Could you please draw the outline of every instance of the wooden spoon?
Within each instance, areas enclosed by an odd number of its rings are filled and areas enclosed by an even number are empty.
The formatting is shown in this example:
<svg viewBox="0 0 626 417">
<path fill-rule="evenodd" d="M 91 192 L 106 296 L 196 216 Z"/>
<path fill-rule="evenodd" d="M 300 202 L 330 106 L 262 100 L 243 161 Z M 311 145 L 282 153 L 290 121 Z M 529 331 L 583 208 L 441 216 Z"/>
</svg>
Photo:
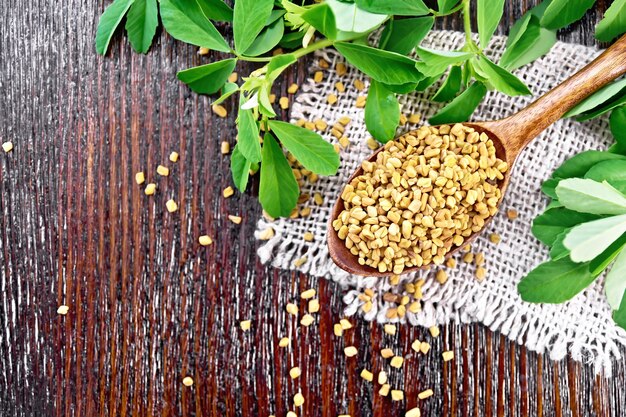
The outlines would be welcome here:
<svg viewBox="0 0 626 417">
<path fill-rule="evenodd" d="M 611 81 L 626 73 L 626 34 L 594 60 L 574 75 L 519 112 L 507 118 L 495 121 L 463 123 L 479 132 L 485 132 L 493 141 L 497 156 L 508 163 L 509 169 L 498 184 L 503 195 L 508 185 L 513 165 L 520 153 L 530 141 L 550 125 L 559 119 L 579 102 Z M 343 201 L 339 197 L 333 209 L 328 228 L 327 239 L 330 256 L 339 267 L 350 273 L 365 276 L 389 276 L 391 272 L 381 273 L 376 269 L 366 265 L 360 265 L 357 257 L 349 251 L 332 226 L 332 221 L 337 218 L 344 209 Z M 360 166 L 352 175 L 347 183 L 363 173 Z M 375 161 L 377 154 L 384 148 L 382 147 L 369 157 L 367 161 Z M 481 232 L 477 232 L 466 239 L 465 243 L 470 243 Z M 421 269 L 420 267 L 405 268 L 403 274 Z M 447 258 L 461 248 L 457 247 L 446 254 Z M 489 218 L 484 224 L 488 224 Z"/>
</svg>

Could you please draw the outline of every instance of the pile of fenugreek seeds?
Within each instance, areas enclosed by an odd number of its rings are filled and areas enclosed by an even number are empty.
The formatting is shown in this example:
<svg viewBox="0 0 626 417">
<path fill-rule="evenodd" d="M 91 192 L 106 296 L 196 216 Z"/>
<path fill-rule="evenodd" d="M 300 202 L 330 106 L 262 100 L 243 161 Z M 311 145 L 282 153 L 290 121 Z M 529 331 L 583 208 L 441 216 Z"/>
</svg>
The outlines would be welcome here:
<svg viewBox="0 0 626 417">
<path fill-rule="evenodd" d="M 470 235 L 481 230 L 486 220 L 496 213 L 501 194 L 497 183 L 508 169 L 507 163 L 496 157 L 496 151 L 492 141 L 488 136 L 462 124 L 422 127 L 386 144 L 374 162 L 366 161 L 362 163 L 363 174 L 353 179 L 344 189 L 341 197 L 345 208 L 333 222 L 334 228 L 352 254 L 358 256 L 360 265 L 368 265 L 383 273 L 400 274 L 407 267 L 443 264 L 445 255 L 454 247 L 461 246 Z"/>
</svg>

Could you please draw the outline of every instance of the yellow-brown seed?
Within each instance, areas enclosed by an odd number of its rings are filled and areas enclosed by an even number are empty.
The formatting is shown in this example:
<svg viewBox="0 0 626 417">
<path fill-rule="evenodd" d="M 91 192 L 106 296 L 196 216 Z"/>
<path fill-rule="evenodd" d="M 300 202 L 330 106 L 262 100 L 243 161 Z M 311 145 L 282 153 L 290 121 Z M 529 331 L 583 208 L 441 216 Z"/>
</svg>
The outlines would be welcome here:
<svg viewBox="0 0 626 417">
<path fill-rule="evenodd" d="M 299 392 L 294 395 L 293 402 L 295 407 L 299 407 L 303 405 L 304 403 L 304 399 L 303 395 Z"/>
<path fill-rule="evenodd" d="M 387 334 L 391 335 L 395 335 L 397 330 L 395 325 L 391 324 L 385 324 L 384 327 L 384 332 Z"/>
<path fill-rule="evenodd" d="M 68 314 L 69 310 L 69 306 L 65 305 L 60 305 L 57 310 L 57 314 L 61 315 L 65 315 Z"/>
<path fill-rule="evenodd" d="M 450 360 L 454 359 L 454 351 L 446 351 L 442 353 L 442 355 L 444 362 L 450 361 Z"/>
<path fill-rule="evenodd" d="M 338 99 L 336 95 L 331 93 L 327 97 L 327 102 L 332 105 L 335 105 L 333 104 L 337 103 Z"/>
<path fill-rule="evenodd" d="M 227 116 L 227 112 L 226 108 L 221 105 L 217 104 L 213 104 L 215 105 L 212 105 L 212 110 L 214 114 L 221 118 L 225 118 Z"/>
<path fill-rule="evenodd" d="M 353 327 L 351 322 L 349 320 L 345 319 L 341 319 L 340 321 L 340 325 L 343 330 L 347 330 L 352 328 Z"/>
<path fill-rule="evenodd" d="M 236 72 L 232 72 L 228 78 L 228 81 L 232 83 L 236 83 L 238 79 L 238 73 Z"/>
<path fill-rule="evenodd" d="M 224 198 L 228 198 L 234 194 L 234 189 L 230 186 L 223 190 L 223 196 Z"/>
<path fill-rule="evenodd" d="M 517 211 L 513 209 L 508 209 L 506 213 L 509 220 L 512 220 L 517 219 L 518 215 L 518 213 Z"/>
<path fill-rule="evenodd" d="M 272 238 L 275 234 L 273 228 L 269 227 L 268 228 L 261 231 L 257 234 L 257 238 L 261 240 L 268 240 Z"/>
<path fill-rule="evenodd" d="M 316 290 L 312 288 L 307 290 L 306 290 L 301 293 L 301 298 L 304 299 L 310 299 L 316 296 Z"/>
<path fill-rule="evenodd" d="M 405 417 L 421 417 L 421 410 L 417 407 L 415 407 L 409 410 L 405 413 Z"/>
<path fill-rule="evenodd" d="M 401 390 L 391 390 L 391 397 L 393 401 L 402 401 L 404 398 L 404 392 Z"/>
<path fill-rule="evenodd" d="M 172 199 L 171 199 L 166 202 L 166 207 L 168 211 L 169 212 L 171 213 L 176 211 L 178 210 L 178 206 L 176 202 Z"/>
<path fill-rule="evenodd" d="M 340 337 L 341 337 L 343 333 L 343 329 L 342 326 L 338 323 L 337 323 L 333 325 L 333 331 L 335 336 Z"/>
<path fill-rule="evenodd" d="M 344 349 L 344 354 L 348 357 L 353 357 L 357 355 L 358 351 L 356 347 L 354 346 L 349 346 L 345 348 Z"/>
<path fill-rule="evenodd" d="M 313 233 L 309 232 L 305 232 L 303 235 L 303 240 L 310 242 L 314 240 L 314 236 Z"/>
<path fill-rule="evenodd" d="M 370 382 L 374 381 L 373 380 L 373 375 L 369 370 L 365 369 L 363 369 L 360 374 L 361 377 L 366 380 Z"/>
<path fill-rule="evenodd" d="M 290 94 L 295 94 L 298 90 L 299 86 L 297 84 L 293 83 L 288 87 L 287 92 Z"/>
<path fill-rule="evenodd" d="M 286 310 L 288 314 L 296 316 L 298 315 L 298 307 L 296 304 L 292 303 L 288 303 L 286 306 Z"/>
<path fill-rule="evenodd" d="M 447 272 L 446 274 L 445 270 L 438 270 L 436 274 L 436 279 L 440 284 L 444 284 L 447 281 L 448 277 Z"/>
<path fill-rule="evenodd" d="M 301 325 L 305 326 L 306 327 L 310 326 L 314 321 L 314 320 L 313 316 L 307 313 L 303 315 L 301 321 L 300 320 Z"/>
<path fill-rule="evenodd" d="M 288 337 L 284 337 L 280 339 L 278 345 L 282 348 L 288 347 L 290 344 L 290 340 Z"/>
<path fill-rule="evenodd" d="M 305 264 L 308 260 L 309 259 L 305 256 L 303 256 L 293 261 L 293 265 L 296 267 L 300 267 Z"/>
<path fill-rule="evenodd" d="M 362 80 L 358 79 L 355 79 L 354 81 L 354 85 L 357 91 L 363 91 L 365 87 L 365 86 Z"/>
<path fill-rule="evenodd" d="M 209 54 L 210 50 L 209 48 L 204 47 L 200 47 L 197 52 L 198 55 L 205 55 Z"/>
<path fill-rule="evenodd" d="M 245 320 L 240 322 L 240 326 L 243 331 L 246 331 L 250 329 L 251 325 L 251 320 Z"/>
<path fill-rule="evenodd" d="M 346 74 L 347 72 L 347 68 L 345 64 L 342 62 L 340 62 L 336 64 L 336 69 L 337 75 L 342 76 Z"/>
<path fill-rule="evenodd" d="M 402 367 L 404 360 L 402 357 L 398 356 L 395 356 L 391 359 L 390 364 L 391 366 L 399 369 L 400 368 Z"/>
<path fill-rule="evenodd" d="M 380 353 L 383 358 L 386 359 L 387 359 L 394 356 L 394 353 L 392 349 L 388 348 L 383 348 Z"/>
<path fill-rule="evenodd" d="M 385 383 L 385 384 L 382 385 L 379 391 L 379 395 L 383 396 L 387 396 L 389 394 L 390 390 L 390 385 Z"/>
<path fill-rule="evenodd" d="M 478 281 L 483 281 L 486 276 L 486 269 L 483 267 L 478 267 L 475 274 Z"/>
<path fill-rule="evenodd" d="M 438 337 L 440 334 L 440 330 L 438 326 L 431 326 L 429 329 L 429 331 L 432 337 Z"/>
<path fill-rule="evenodd" d="M 233 215 L 228 215 L 228 217 L 231 222 L 235 224 L 240 224 L 242 220 L 242 217 Z"/>
<path fill-rule="evenodd" d="M 168 176 L 169 174 L 169 168 L 166 167 L 162 165 L 159 165 L 156 170 L 158 175 L 164 176 Z"/>
<path fill-rule="evenodd" d="M 170 161 L 175 163 L 176 162 L 178 161 L 179 157 L 179 153 L 174 151 L 170 153 L 169 158 Z"/>
<path fill-rule="evenodd" d="M 426 354 L 428 353 L 431 347 L 429 343 L 425 342 L 421 342 L 420 347 L 419 349 L 421 353 Z"/>
<path fill-rule="evenodd" d="M 311 299 L 308 303 L 308 312 L 311 313 L 315 313 L 319 312 L 320 308 L 319 299 Z"/>
<path fill-rule="evenodd" d="M 289 374 L 292 379 L 296 379 L 297 378 L 301 375 L 301 371 L 299 367 L 294 367 L 290 369 Z"/>
<path fill-rule="evenodd" d="M 185 377 L 184 377 L 182 381 L 183 385 L 187 387 L 191 387 L 193 384 L 194 382 L 192 377 L 187 376 Z"/>
<path fill-rule="evenodd" d="M 364 108 L 366 104 L 367 97 L 365 96 L 358 96 L 355 102 L 355 106 L 358 108 Z"/>
<path fill-rule="evenodd" d="M 315 82 L 318 83 L 322 82 L 323 78 L 323 74 L 322 71 L 317 71 L 314 73 L 314 77 L 313 77 Z"/>
<path fill-rule="evenodd" d="M 155 193 L 156 189 L 156 184 L 154 183 L 150 183 L 148 184 L 147 184 L 144 191 L 145 195 L 152 195 Z"/>
<path fill-rule="evenodd" d="M 489 239 L 492 243 L 496 244 L 500 243 L 501 239 L 500 235 L 496 233 L 493 233 L 489 235 Z"/>
<path fill-rule="evenodd" d="M 428 389 L 423 391 L 418 394 L 418 398 L 421 400 L 431 397 L 433 395 L 433 391 L 432 389 Z"/>
<path fill-rule="evenodd" d="M 224 154 L 224 155 L 229 153 L 230 151 L 230 146 L 229 142 L 225 141 L 221 142 L 221 153 Z"/>
<path fill-rule="evenodd" d="M 286 97 L 281 97 L 279 100 L 279 105 L 282 110 L 288 109 L 289 105 L 289 99 Z"/>
<path fill-rule="evenodd" d="M 340 81 L 335 83 L 335 88 L 336 88 L 338 92 L 342 93 L 345 92 L 345 88 L 344 84 Z"/>
<path fill-rule="evenodd" d="M 206 235 L 203 235 L 199 237 L 199 244 L 203 246 L 207 246 L 212 244 L 213 242 L 210 236 Z"/>
</svg>

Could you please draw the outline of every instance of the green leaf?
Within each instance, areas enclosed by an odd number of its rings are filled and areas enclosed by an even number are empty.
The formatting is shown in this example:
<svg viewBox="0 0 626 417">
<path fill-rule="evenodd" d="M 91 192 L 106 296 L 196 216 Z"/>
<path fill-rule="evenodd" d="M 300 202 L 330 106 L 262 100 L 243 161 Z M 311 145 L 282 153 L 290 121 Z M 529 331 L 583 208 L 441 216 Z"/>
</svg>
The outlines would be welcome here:
<svg viewBox="0 0 626 417">
<path fill-rule="evenodd" d="M 555 199 L 557 199 L 556 193 L 555 189 L 561 179 L 562 178 L 550 178 L 542 183 L 541 187 L 541 191 L 549 197 Z"/>
<path fill-rule="evenodd" d="M 368 130 L 374 138 L 384 143 L 394 138 L 395 134 L 400 118 L 399 104 L 395 94 L 389 90 L 383 85 L 375 80 L 371 80 L 365 110 L 365 122 Z"/>
<path fill-rule="evenodd" d="M 402 55 L 393 52 L 385 51 L 367 46 L 351 43 L 337 42 L 335 45 L 336 49 L 353 65 L 361 71 L 372 78 L 385 84 L 391 84 L 395 85 L 415 82 L 419 82 L 424 76 L 415 68 L 415 61 Z"/>
<path fill-rule="evenodd" d="M 493 35 L 498 25 L 503 14 L 504 4 L 505 0 L 477 0 L 477 21 L 480 45 L 483 48 L 487 47 L 489 41 Z"/>
<path fill-rule="evenodd" d="M 150 47 L 158 25 L 158 12 L 156 0 L 135 0 L 129 10 L 126 19 L 126 28 L 130 43 L 136 52 L 141 53 L 146 53 Z"/>
<path fill-rule="evenodd" d="M 279 43 L 279 46 L 286 49 L 296 49 L 302 45 L 302 40 L 306 32 L 299 31 L 294 32 L 286 33 L 283 36 L 283 37 Z"/>
<path fill-rule="evenodd" d="M 619 93 L 619 94 L 608 101 L 590 111 L 583 114 L 577 117 L 577 121 L 584 121 L 592 119 L 609 112 L 617 108 L 626 104 L 626 89 L 625 89 Z"/>
<path fill-rule="evenodd" d="M 610 129 L 617 143 L 622 149 L 626 149 L 626 106 L 622 106 L 614 109 L 611 113 L 609 120 L 610 125 Z"/>
<path fill-rule="evenodd" d="M 262 162 L 260 175 L 259 200 L 264 210 L 272 217 L 287 217 L 296 206 L 299 195 L 299 187 L 291 167 L 279 145 L 270 133 L 266 133 L 264 137 L 262 152 Z"/>
<path fill-rule="evenodd" d="M 223 102 L 233 94 L 239 91 L 239 86 L 236 84 L 231 82 L 227 82 L 222 86 L 221 91 L 221 96 L 211 104 L 217 105 L 215 104 L 220 104 Z"/>
<path fill-rule="evenodd" d="M 271 103 L 269 97 L 271 88 L 271 84 L 266 82 L 260 89 L 259 87 L 258 93 L 259 109 L 260 113 L 271 118 L 276 117 L 276 113 L 274 111 Z"/>
<path fill-rule="evenodd" d="M 589 266 L 590 271 L 593 276 L 597 276 L 601 274 L 613 261 L 619 254 L 622 250 L 626 244 L 626 233 L 616 240 L 605 250 L 598 256 L 591 261 Z"/>
<path fill-rule="evenodd" d="M 593 282 L 594 278 L 590 273 L 588 267 L 588 263 L 574 263 L 569 258 L 565 257 L 558 260 L 545 262 L 534 269 L 525 277 L 520 281 L 517 287 L 521 297 L 524 301 L 536 303 L 561 303 L 569 300 L 586 288 L 590 284 Z"/>
<path fill-rule="evenodd" d="M 429 9 L 422 0 L 355 0 L 358 7 L 369 12 L 379 14 L 406 16 L 421 16 L 429 14 Z"/>
<path fill-rule="evenodd" d="M 626 0 L 614 0 L 610 7 L 606 11 L 602 20 L 597 24 L 595 34 L 596 38 L 601 41 L 608 42 L 626 31 Z"/>
<path fill-rule="evenodd" d="M 624 294 L 626 291 L 626 251 L 621 251 L 611 269 L 605 279 L 605 291 L 609 305 L 615 310 L 619 308 L 624 298 Z"/>
<path fill-rule="evenodd" d="M 530 12 L 527 12 L 519 19 L 513 25 L 510 30 L 505 44 L 507 48 L 514 44 L 518 42 L 526 31 L 528 27 L 533 16 Z"/>
<path fill-rule="evenodd" d="M 560 259 L 569 255 L 570 251 L 564 246 L 563 241 L 570 229 L 566 229 L 563 233 L 559 234 L 553 244 L 550 250 L 550 257 L 552 260 L 556 260 Z"/>
<path fill-rule="evenodd" d="M 387 89 L 395 93 L 400 94 L 406 94 L 416 90 L 417 86 L 418 88 L 418 83 L 409 83 L 405 84 L 395 85 L 391 85 L 383 84 Z M 422 83 L 425 79 L 419 82 Z"/>
<path fill-rule="evenodd" d="M 595 0 L 552 0 L 545 10 L 545 11 L 541 20 L 541 25 L 546 28 L 555 30 L 563 28 L 576 21 L 582 18 L 586 11 L 593 6 Z"/>
<path fill-rule="evenodd" d="M 466 61 L 475 55 L 471 52 L 453 51 L 439 51 L 420 47 L 416 47 L 416 53 L 423 62 L 416 63 L 416 68 L 426 76 L 431 76 L 443 73 L 450 65 L 457 65 Z"/>
<path fill-rule="evenodd" d="M 520 28 L 520 32 L 516 36 L 513 41 L 506 48 L 499 62 L 502 67 L 508 70 L 513 70 L 521 67 L 535 60 L 549 52 L 552 47 L 556 42 L 556 32 L 540 27 L 539 20 L 537 17 L 531 14 L 526 14 L 528 23 L 524 29 Z"/>
<path fill-rule="evenodd" d="M 221 0 L 198 0 L 198 3 L 206 17 L 209 19 L 217 21 L 232 22 L 233 20 L 233 12 L 232 8 L 227 5 Z"/>
<path fill-rule="evenodd" d="M 237 144 L 233 150 L 231 156 L 231 172 L 233 181 L 238 190 L 243 193 L 246 189 L 249 177 L 249 173 L 251 166 L 251 162 L 244 157 L 239 150 L 239 144 Z"/>
<path fill-rule="evenodd" d="M 626 329 L 626 297 L 623 297 L 622 301 L 618 310 L 614 311 L 613 316 L 613 318 L 617 325 L 624 329 Z"/>
<path fill-rule="evenodd" d="M 443 74 L 444 73 L 433 76 L 424 78 L 418 83 L 414 89 L 416 91 L 423 91 L 433 85 L 436 81 L 440 79 Z"/>
<path fill-rule="evenodd" d="M 488 80 L 491 85 L 499 91 L 511 96 L 526 95 L 532 95 L 532 93 L 525 84 L 514 75 L 503 68 L 497 65 L 484 56 L 474 57 L 472 61 L 477 72 Z"/>
<path fill-rule="evenodd" d="M 338 33 L 338 39 L 343 40 L 353 38 L 357 35 L 363 33 L 370 32 L 382 24 L 387 18 L 387 14 L 381 14 L 371 13 L 360 7 L 355 2 L 346 2 L 338 0 L 326 0 L 325 3 L 329 5 L 335 18 L 336 26 Z"/>
<path fill-rule="evenodd" d="M 626 160 L 608 160 L 597 164 L 590 168 L 585 175 L 585 178 L 591 179 L 600 182 L 605 181 L 622 193 L 626 193 Z"/>
<path fill-rule="evenodd" d="M 592 110 L 601 106 L 601 105 L 619 97 L 622 93 L 626 92 L 626 78 L 623 78 L 607 85 L 586 98 L 566 113 L 563 117 L 564 118 L 575 116 Z"/>
<path fill-rule="evenodd" d="M 241 107 L 246 103 L 246 101 L 242 93 L 240 100 L 239 110 L 237 119 L 238 131 L 238 146 L 243 156 L 251 162 L 259 162 L 261 159 L 261 149 L 259 137 L 259 127 L 256 118 L 252 109 L 245 109 Z"/>
<path fill-rule="evenodd" d="M 556 190 L 559 202 L 568 209 L 580 212 L 603 215 L 618 215 L 626 213 L 626 197 L 606 182 L 600 183 L 590 179 L 572 178 L 560 180 Z"/>
<path fill-rule="evenodd" d="M 255 39 L 259 34 L 266 24 L 267 19 L 270 17 L 274 3 L 273 0 L 237 0 L 234 5 L 233 28 L 235 50 L 240 53 L 244 53 L 253 43 Z"/>
<path fill-rule="evenodd" d="M 107 52 L 110 41 L 119 24 L 134 2 L 134 0 L 115 0 L 112 4 L 107 7 L 101 16 L 97 28 L 95 44 L 97 53 L 103 55 Z"/>
<path fill-rule="evenodd" d="M 582 177 L 595 165 L 604 161 L 611 160 L 626 159 L 624 156 L 601 151 L 590 150 L 578 154 L 567 160 L 558 168 L 553 172 L 552 177 L 561 179 L 577 177 Z"/>
<path fill-rule="evenodd" d="M 439 102 L 445 102 L 453 99 L 460 90 L 461 86 L 462 71 L 459 66 L 453 66 L 450 71 L 445 81 L 441 86 L 434 96 L 432 97 L 432 101 Z"/>
<path fill-rule="evenodd" d="M 570 257 L 573 262 L 587 262 L 592 260 L 598 256 L 623 234 L 626 233 L 626 215 L 620 215 L 596 220 L 578 225 L 572 228 L 563 241 L 564 246 L 570 250 Z"/>
<path fill-rule="evenodd" d="M 256 37 L 250 47 L 245 51 L 245 55 L 250 56 L 259 56 L 269 51 L 277 45 L 283 37 L 284 29 L 284 20 L 279 18 L 271 24 L 262 30 L 260 34 Z"/>
<path fill-rule="evenodd" d="M 234 70 L 237 60 L 233 58 L 195 67 L 180 71 L 177 74 L 178 79 L 186 84 L 195 92 L 202 94 L 212 94 L 218 91 L 226 82 L 228 78 Z"/>
<path fill-rule="evenodd" d="M 190 44 L 223 52 L 229 52 L 230 48 L 224 39 L 211 22 L 205 15 L 197 0 L 160 0 L 160 9 L 161 19 L 166 30 L 174 38 Z"/>
<path fill-rule="evenodd" d="M 330 7 L 326 4 L 322 3 L 313 7 L 302 14 L 302 18 L 327 38 L 332 40 L 336 39 L 337 35 L 336 24 L 334 15 Z"/>
<path fill-rule="evenodd" d="M 380 48 L 383 49 L 405 55 L 409 54 L 423 39 L 431 29 L 434 23 L 434 17 L 419 17 L 417 18 L 395 19 L 389 20 L 381 35 L 380 44 Z"/>
<path fill-rule="evenodd" d="M 272 57 L 268 65 L 267 72 L 267 79 L 270 80 L 270 83 L 273 83 L 276 79 L 287 67 L 291 65 L 297 61 L 296 57 L 292 54 L 283 54 Z"/>
<path fill-rule="evenodd" d="M 531 229 L 534 236 L 543 243 L 548 246 L 552 246 L 555 242 L 560 234 L 573 227 L 579 224 L 598 219 L 598 216 L 586 213 L 582 213 L 570 210 L 563 207 L 550 208 L 535 218 Z"/>
<path fill-rule="evenodd" d="M 449 12 L 458 4 L 460 0 L 437 0 L 438 8 L 439 13 L 443 13 L 444 14 Z"/>
<path fill-rule="evenodd" d="M 451 123 L 467 121 L 476 108 L 481 102 L 487 91 L 486 87 L 481 82 L 474 82 L 474 83 L 447 105 L 441 109 L 438 113 L 429 119 L 429 123 L 432 125 Z"/>
<path fill-rule="evenodd" d="M 339 156 L 332 145 L 324 140 L 320 135 L 307 129 L 281 121 L 273 120 L 268 122 L 271 130 L 278 138 L 286 149 L 307 169 L 315 173 L 322 175 L 332 175 L 336 173 L 339 166 Z"/>
</svg>

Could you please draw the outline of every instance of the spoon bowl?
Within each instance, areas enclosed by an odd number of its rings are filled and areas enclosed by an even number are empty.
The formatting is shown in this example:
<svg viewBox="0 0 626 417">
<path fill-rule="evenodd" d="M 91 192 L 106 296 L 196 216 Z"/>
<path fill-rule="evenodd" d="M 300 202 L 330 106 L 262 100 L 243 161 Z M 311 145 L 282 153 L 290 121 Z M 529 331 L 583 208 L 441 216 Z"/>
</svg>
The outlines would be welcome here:
<svg viewBox="0 0 626 417">
<path fill-rule="evenodd" d="M 503 175 L 503 179 L 497 182 L 502 196 L 497 205 L 501 203 L 510 180 L 510 175 L 516 159 L 527 144 L 546 128 L 559 119 L 579 102 L 611 81 L 626 73 L 626 34 L 598 57 L 574 75 L 519 112 L 507 118 L 495 121 L 462 123 L 465 126 L 473 128 L 478 132 L 486 134 L 492 141 L 496 150 L 496 156 L 507 163 L 509 168 Z M 328 225 L 327 240 L 329 253 L 334 262 L 345 271 L 357 275 L 382 277 L 392 275 L 391 271 L 382 273 L 370 266 L 359 264 L 357 256 L 353 255 L 334 229 L 332 223 L 345 208 L 343 200 L 339 197 L 334 205 Z M 463 246 L 472 242 L 485 228 L 494 216 L 491 216 L 485 220 L 484 228 L 465 239 Z M 360 165 L 348 180 L 347 185 L 364 172 Z M 404 269 L 403 274 L 429 268 L 430 264 L 422 267 L 412 267 Z M 366 160 L 372 162 L 385 147 L 382 146 Z M 462 247 L 456 247 L 445 254 L 446 259 L 455 254 Z"/>
</svg>

